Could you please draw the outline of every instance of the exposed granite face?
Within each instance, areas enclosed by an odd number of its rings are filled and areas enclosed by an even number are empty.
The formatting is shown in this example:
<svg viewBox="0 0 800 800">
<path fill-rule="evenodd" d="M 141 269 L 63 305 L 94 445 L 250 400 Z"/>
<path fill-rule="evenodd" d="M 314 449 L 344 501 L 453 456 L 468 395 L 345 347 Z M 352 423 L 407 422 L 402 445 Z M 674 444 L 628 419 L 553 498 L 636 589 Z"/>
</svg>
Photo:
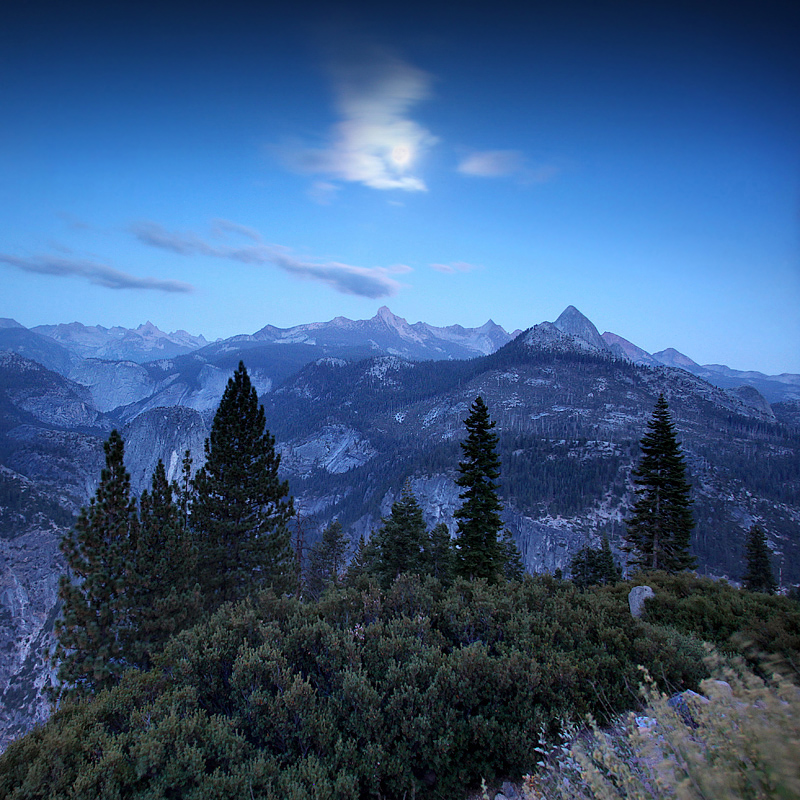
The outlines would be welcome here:
<svg viewBox="0 0 800 800">
<path fill-rule="evenodd" d="M 131 476 L 131 486 L 133 493 L 137 495 L 150 488 L 151 479 L 159 459 L 163 461 L 168 481 L 177 481 L 180 477 L 184 455 L 187 449 L 193 453 L 192 471 L 196 471 L 204 462 L 204 444 L 208 431 L 200 413 L 193 409 L 178 407 L 151 409 L 141 414 L 122 429 L 121 433 L 125 442 L 125 465 Z"/>
<path fill-rule="evenodd" d="M 101 412 L 107 412 L 119 407 L 138 402 L 151 396 L 156 391 L 157 383 L 146 369 L 137 363 L 129 361 L 121 361 L 117 362 L 94 359 L 85 359 L 70 369 L 69 378 L 87 387 L 95 405 Z"/>
<path fill-rule="evenodd" d="M 11 539 L 0 539 L 0 750 L 4 750 L 10 741 L 46 720 L 50 712 L 50 704 L 45 692 L 51 678 L 50 654 L 55 643 L 54 624 L 58 614 L 57 594 L 59 576 L 66 569 L 58 546 L 64 531 L 52 528 L 46 530 L 33 528 Z"/>
<path fill-rule="evenodd" d="M 645 609 L 645 601 L 655 596 L 653 589 L 649 586 L 643 585 L 641 586 L 635 586 L 629 593 L 628 599 L 631 615 L 635 618 L 639 618 L 643 616 Z"/>
<path fill-rule="evenodd" d="M 316 468 L 325 469 L 328 473 L 341 474 L 366 463 L 377 454 L 369 441 L 356 431 L 343 425 L 330 425 L 312 436 L 280 445 L 281 463 L 285 470 L 303 476 L 310 474 Z"/>
</svg>

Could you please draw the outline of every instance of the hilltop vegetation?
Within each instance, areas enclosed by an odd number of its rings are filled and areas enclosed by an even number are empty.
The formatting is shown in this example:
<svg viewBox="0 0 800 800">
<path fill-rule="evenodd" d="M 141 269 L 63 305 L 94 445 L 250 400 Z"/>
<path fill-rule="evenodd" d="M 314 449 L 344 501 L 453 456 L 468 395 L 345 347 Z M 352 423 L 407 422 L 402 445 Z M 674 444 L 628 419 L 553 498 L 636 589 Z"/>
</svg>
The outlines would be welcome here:
<svg viewBox="0 0 800 800">
<path fill-rule="evenodd" d="M 0 761 L 0 796 L 11 798 L 286 798 L 453 797 L 482 778 L 515 777 L 533 770 L 538 756 L 533 750 L 542 732 L 552 741 L 568 720 L 579 721 L 589 712 L 602 723 L 636 704 L 642 664 L 667 692 L 696 687 L 708 675 L 701 638 L 709 613 L 718 639 L 737 627 L 737 615 L 745 609 L 745 630 L 759 619 L 772 618 L 772 633 L 761 640 L 763 646 L 797 663 L 800 610 L 794 603 L 691 579 L 651 575 L 647 581 L 658 591 L 646 621 L 632 619 L 626 606 L 630 583 L 581 592 L 571 583 L 543 577 L 495 585 L 458 579 L 449 589 L 431 577 L 400 576 L 385 593 L 374 584 L 329 591 L 317 604 L 265 593 L 219 610 L 213 618 L 173 638 L 150 671 L 128 670 L 118 687 L 99 693 L 91 702 L 65 703 L 46 725 L 11 745 Z M 670 613 L 681 630 L 662 622 Z"/>
</svg>

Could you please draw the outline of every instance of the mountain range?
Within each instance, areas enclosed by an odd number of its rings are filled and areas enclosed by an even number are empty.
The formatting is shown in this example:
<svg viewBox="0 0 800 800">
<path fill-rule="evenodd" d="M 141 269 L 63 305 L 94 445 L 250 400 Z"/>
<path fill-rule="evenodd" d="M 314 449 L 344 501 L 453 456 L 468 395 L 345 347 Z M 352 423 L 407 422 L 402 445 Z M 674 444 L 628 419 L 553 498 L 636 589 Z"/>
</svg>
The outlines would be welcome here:
<svg viewBox="0 0 800 800">
<path fill-rule="evenodd" d="M 80 323 L 41 325 L 28 329 L 11 319 L 0 319 L 0 350 L 9 350 L 26 355 L 66 376 L 83 359 L 126 361 L 142 364 L 159 359 L 169 359 L 201 350 L 208 356 L 271 344 L 282 345 L 297 344 L 329 353 L 334 350 L 347 356 L 387 353 L 414 360 L 464 359 L 492 353 L 519 334 L 519 329 L 509 333 L 491 320 L 477 328 L 464 328 L 459 325 L 439 327 L 422 322 L 410 324 L 384 306 L 369 320 L 353 320 L 343 317 L 285 328 L 268 325 L 252 334 L 241 334 L 211 343 L 202 335 L 195 336 L 181 330 L 166 334 L 149 321 L 132 330 L 121 327 L 86 326 Z M 800 374 L 769 375 L 756 371 L 744 371 L 717 364 L 701 365 L 671 347 L 651 354 L 617 334 L 609 332 L 601 334 L 574 306 L 569 306 L 553 324 L 561 331 L 641 365 L 662 365 L 683 369 L 723 388 L 734 388 L 744 385 L 754 386 L 770 403 L 800 398 Z"/>
<path fill-rule="evenodd" d="M 27 328 L 8 320 L 0 322 L 0 728 L 0 742 L 20 733 L 47 713 L 41 690 L 48 680 L 58 575 L 63 569 L 57 541 L 96 488 L 103 459 L 102 444 L 113 427 L 122 430 L 134 492 L 145 488 L 159 458 L 176 478 L 185 449 L 192 450 L 195 469 L 203 462 L 203 443 L 225 384 L 241 358 L 261 398 L 310 545 L 330 519 L 340 519 L 352 542 L 376 529 L 408 478 L 430 525 L 443 520 L 454 532 L 452 514 L 460 503 L 455 479 L 469 403 L 480 393 L 498 424 L 503 520 L 517 542 L 529 572 L 566 570 L 576 550 L 607 535 L 617 555 L 632 497 L 631 470 L 638 456 L 638 444 L 659 393 L 667 397 L 688 463 L 697 524 L 691 544 L 704 574 L 740 578 L 745 534 L 754 521 L 764 526 L 783 585 L 800 581 L 800 376 L 767 376 L 699 365 L 672 350 L 649 354 L 618 335 L 600 332 L 571 305 L 555 320 L 510 334 L 491 321 L 477 329 L 410 324 L 383 308 L 370 320 L 339 319 L 284 329 L 273 327 L 211 343 L 183 332 L 165 334 L 149 324 L 132 331 L 73 325 Z"/>
</svg>

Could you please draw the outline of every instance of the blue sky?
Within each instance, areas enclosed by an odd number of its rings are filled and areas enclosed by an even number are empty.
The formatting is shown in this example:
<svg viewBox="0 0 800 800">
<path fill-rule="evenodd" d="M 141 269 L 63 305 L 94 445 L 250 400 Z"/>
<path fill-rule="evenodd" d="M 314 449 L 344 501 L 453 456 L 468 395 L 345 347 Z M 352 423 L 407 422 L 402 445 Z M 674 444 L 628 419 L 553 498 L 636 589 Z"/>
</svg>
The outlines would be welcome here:
<svg viewBox="0 0 800 800">
<path fill-rule="evenodd" d="M 131 327 L 149 319 L 164 330 L 183 329 L 212 338 L 344 316 L 367 319 L 383 304 L 410 321 L 478 326 L 490 317 L 510 331 L 554 318 L 570 303 L 603 330 L 611 330 L 652 352 L 672 345 L 697 361 L 771 372 L 800 372 L 800 28 L 788 5 L 612 2 L 511 5 L 499 3 L 337 5 L 301 3 L 282 13 L 270 4 L 28 3 L 16 3 L 0 28 L 0 313 L 27 326 L 70 321 Z"/>
</svg>

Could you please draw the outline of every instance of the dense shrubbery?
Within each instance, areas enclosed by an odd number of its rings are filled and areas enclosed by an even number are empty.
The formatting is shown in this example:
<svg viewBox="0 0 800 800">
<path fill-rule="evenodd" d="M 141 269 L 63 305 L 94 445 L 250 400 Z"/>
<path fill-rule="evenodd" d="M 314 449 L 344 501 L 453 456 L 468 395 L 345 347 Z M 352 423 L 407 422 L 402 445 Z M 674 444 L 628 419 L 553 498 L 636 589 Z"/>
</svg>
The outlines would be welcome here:
<svg viewBox="0 0 800 800">
<path fill-rule="evenodd" d="M 602 721 L 634 703 L 641 663 L 670 688 L 695 686 L 705 675 L 699 641 L 659 626 L 630 619 L 626 603 L 610 596 L 578 592 L 569 584 L 544 578 L 497 586 L 459 580 L 449 589 L 432 579 L 401 576 L 384 595 L 375 587 L 328 592 L 316 606 L 268 594 L 220 610 L 211 620 L 174 638 L 151 673 L 129 672 L 118 686 L 88 703 L 65 705 L 47 725 L 12 745 L 0 761 L 0 796 L 11 798 L 199 797 L 244 798 L 450 797 L 484 777 L 518 775 L 532 768 L 532 746 L 542 729 L 554 735 L 564 720 L 592 713 Z"/>
<path fill-rule="evenodd" d="M 796 680 L 800 678 L 800 604 L 787 598 L 740 590 L 723 581 L 715 581 L 685 573 L 669 576 L 663 572 L 640 575 L 636 583 L 650 585 L 657 595 L 646 603 L 646 618 L 654 624 L 696 636 L 715 645 L 723 653 L 746 656 L 752 665 L 758 665 L 765 657 L 775 666 L 794 674 Z M 619 602 L 627 595 L 634 583 L 626 582 L 597 591 Z"/>
</svg>

